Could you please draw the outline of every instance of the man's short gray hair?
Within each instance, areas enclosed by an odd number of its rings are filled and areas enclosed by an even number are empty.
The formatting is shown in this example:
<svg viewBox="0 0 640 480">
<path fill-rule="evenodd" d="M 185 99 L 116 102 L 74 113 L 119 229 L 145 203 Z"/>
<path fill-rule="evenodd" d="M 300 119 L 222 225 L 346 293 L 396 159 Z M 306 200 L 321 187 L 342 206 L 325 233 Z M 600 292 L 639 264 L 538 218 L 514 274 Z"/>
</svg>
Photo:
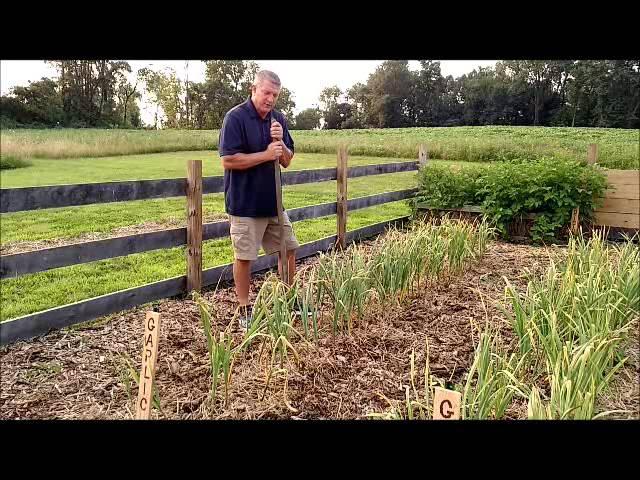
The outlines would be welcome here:
<svg viewBox="0 0 640 480">
<path fill-rule="evenodd" d="M 255 86 L 259 85 L 262 80 L 267 80 L 280 87 L 281 83 L 280 79 L 277 74 L 271 71 L 267 70 L 262 70 L 256 73 L 253 83 L 254 87 Z"/>
</svg>

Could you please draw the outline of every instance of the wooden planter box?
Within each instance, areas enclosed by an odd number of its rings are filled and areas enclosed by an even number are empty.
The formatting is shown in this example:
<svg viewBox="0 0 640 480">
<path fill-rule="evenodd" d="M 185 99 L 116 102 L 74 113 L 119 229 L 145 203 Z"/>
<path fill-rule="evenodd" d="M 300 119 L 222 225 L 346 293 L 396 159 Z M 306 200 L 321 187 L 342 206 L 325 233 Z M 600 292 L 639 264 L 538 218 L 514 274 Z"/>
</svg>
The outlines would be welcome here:
<svg viewBox="0 0 640 480">
<path fill-rule="evenodd" d="M 418 215 L 427 220 L 438 219 L 448 214 L 450 218 L 460 218 L 470 220 L 481 219 L 483 215 L 480 206 L 467 205 L 459 208 L 450 209 L 446 208 L 434 208 L 423 202 L 417 205 Z M 635 242 L 640 242 L 640 235 L 638 235 L 638 229 L 604 226 L 591 223 L 582 223 L 582 229 L 585 236 L 589 237 L 594 228 L 598 230 L 604 228 L 608 229 L 607 239 L 617 241 L 624 240 L 625 236 L 631 238 L 635 237 Z M 512 221 L 508 228 L 509 237 L 513 240 L 520 241 L 526 240 L 530 238 L 530 230 L 533 224 L 533 221 L 539 214 L 525 214 L 521 219 Z M 564 226 L 560 234 L 561 238 L 569 235 L 569 226 Z"/>
<path fill-rule="evenodd" d="M 417 205 L 418 214 L 424 219 L 430 220 L 442 218 L 445 214 L 452 218 L 471 220 L 481 220 L 483 214 L 480 206 L 468 205 L 458 208 L 434 208 L 423 202 Z M 525 240 L 530 238 L 530 229 L 537 214 L 524 214 L 522 218 L 511 222 L 508 227 L 508 236 L 514 240 Z"/>
</svg>

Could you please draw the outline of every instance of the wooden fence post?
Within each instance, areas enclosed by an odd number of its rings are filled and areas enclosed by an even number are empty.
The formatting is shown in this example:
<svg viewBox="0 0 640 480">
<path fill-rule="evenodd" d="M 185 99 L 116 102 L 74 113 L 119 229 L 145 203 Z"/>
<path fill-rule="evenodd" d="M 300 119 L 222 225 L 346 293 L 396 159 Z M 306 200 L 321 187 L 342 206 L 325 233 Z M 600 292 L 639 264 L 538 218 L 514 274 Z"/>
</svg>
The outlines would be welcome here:
<svg viewBox="0 0 640 480">
<path fill-rule="evenodd" d="M 200 291 L 202 283 L 202 160 L 188 160 L 187 197 L 187 294 L 193 290 Z"/>
<path fill-rule="evenodd" d="M 580 218 L 579 207 L 573 209 L 570 224 L 570 229 L 571 233 L 575 235 L 579 232 L 580 226 Z M 598 144 L 589 144 L 587 151 L 587 163 L 592 165 L 597 163 L 598 153 Z"/>
<path fill-rule="evenodd" d="M 569 227 L 572 234 L 575 235 L 579 232 L 580 226 L 580 220 L 579 207 L 577 207 L 573 209 Z"/>
<path fill-rule="evenodd" d="M 425 166 L 427 164 L 428 160 L 428 152 L 427 148 L 424 144 L 420 144 L 419 149 L 418 159 L 419 165 L 420 168 Z"/>
<path fill-rule="evenodd" d="M 348 156 L 346 146 L 340 146 L 338 150 L 337 165 L 337 245 L 342 249 L 346 248 L 347 200 L 347 173 Z"/>
<path fill-rule="evenodd" d="M 588 148 L 587 157 L 587 163 L 589 164 L 593 164 L 597 163 L 598 159 L 598 145 L 596 144 L 589 144 Z"/>
</svg>

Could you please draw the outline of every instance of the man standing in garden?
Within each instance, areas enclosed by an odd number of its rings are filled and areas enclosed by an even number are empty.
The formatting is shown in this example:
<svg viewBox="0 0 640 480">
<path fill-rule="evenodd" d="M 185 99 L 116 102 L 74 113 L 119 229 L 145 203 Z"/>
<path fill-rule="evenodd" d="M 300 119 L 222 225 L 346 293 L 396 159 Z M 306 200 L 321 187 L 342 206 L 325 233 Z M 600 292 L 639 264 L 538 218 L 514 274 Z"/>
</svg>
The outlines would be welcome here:
<svg viewBox="0 0 640 480">
<path fill-rule="evenodd" d="M 219 152 L 224 170 L 225 209 L 229 217 L 231 238 L 234 252 L 233 274 L 240 310 L 239 320 L 241 329 L 247 329 L 252 319 L 252 311 L 249 298 L 251 262 L 256 260 L 261 244 L 267 255 L 279 251 L 280 240 L 275 181 L 275 162 L 278 158 L 280 165 L 285 168 L 289 166 L 294 154 L 294 143 L 288 129 L 286 120 L 282 114 L 274 109 L 281 87 L 281 81 L 275 73 L 265 70 L 257 72 L 251 88 L 251 98 L 226 113 L 219 136 Z M 299 246 L 288 216 L 285 210 L 283 214 L 284 222 L 289 279 L 293 279 L 295 272 L 295 250 Z M 282 261 L 278 258 L 278 268 L 282 273 Z"/>
</svg>

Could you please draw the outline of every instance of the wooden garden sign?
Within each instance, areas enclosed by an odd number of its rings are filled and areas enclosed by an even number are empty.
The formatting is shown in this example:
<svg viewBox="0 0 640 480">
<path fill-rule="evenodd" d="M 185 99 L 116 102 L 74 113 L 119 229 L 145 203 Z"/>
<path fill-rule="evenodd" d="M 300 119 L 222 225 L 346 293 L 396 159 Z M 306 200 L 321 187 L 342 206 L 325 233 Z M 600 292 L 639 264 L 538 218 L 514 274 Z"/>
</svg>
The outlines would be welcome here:
<svg viewBox="0 0 640 480">
<path fill-rule="evenodd" d="M 461 393 L 445 389 L 439 387 L 435 387 L 433 411 L 433 420 L 459 420 L 460 418 Z"/>
<path fill-rule="evenodd" d="M 139 388 L 139 393 L 136 406 L 136 419 L 150 419 L 152 407 L 153 387 L 155 375 L 155 368 L 157 356 L 160 322 L 160 313 L 150 311 L 146 313 L 144 339 L 143 343 L 142 364 L 140 375 Z"/>
</svg>

